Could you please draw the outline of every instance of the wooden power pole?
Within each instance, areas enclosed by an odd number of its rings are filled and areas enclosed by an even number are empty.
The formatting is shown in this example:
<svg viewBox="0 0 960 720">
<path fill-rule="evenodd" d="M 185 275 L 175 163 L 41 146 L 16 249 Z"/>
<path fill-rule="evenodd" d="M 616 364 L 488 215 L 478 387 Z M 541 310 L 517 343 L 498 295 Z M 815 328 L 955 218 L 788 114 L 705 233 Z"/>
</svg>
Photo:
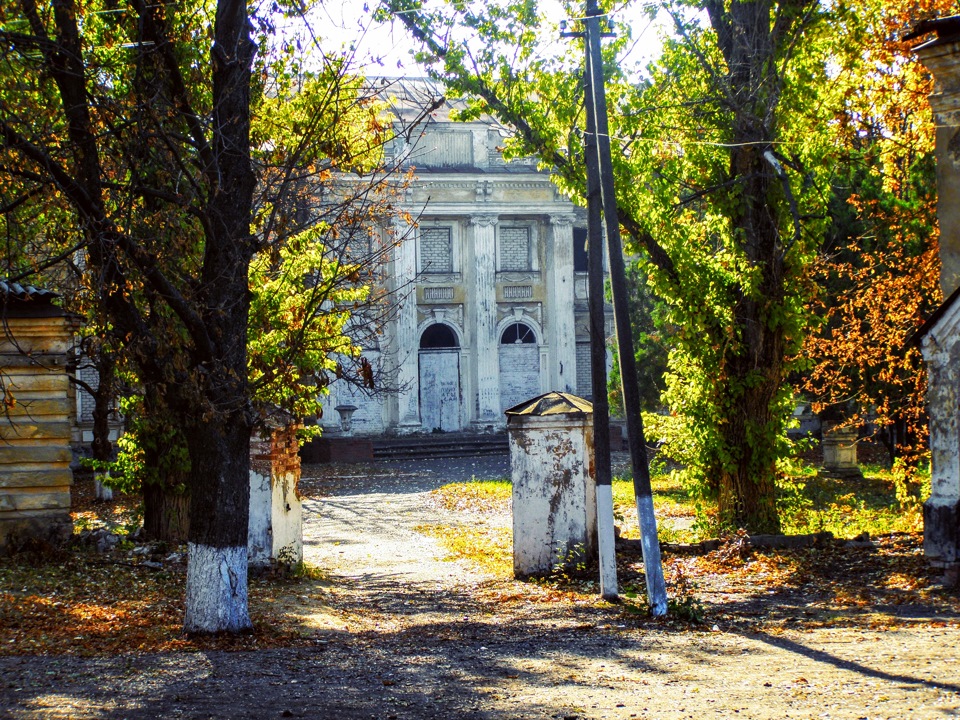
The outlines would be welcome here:
<svg viewBox="0 0 960 720">
<path fill-rule="evenodd" d="M 628 309 L 626 278 L 616 203 L 600 41 L 603 34 L 597 0 L 586 0 L 585 34 L 586 64 L 585 90 L 587 111 L 586 161 L 588 180 L 588 226 L 590 271 L 589 282 L 591 333 L 592 384 L 594 406 L 595 460 L 597 470 L 598 516 L 602 513 L 601 496 L 610 492 L 609 425 L 606 385 L 605 356 L 602 343 L 597 342 L 595 308 L 599 306 L 600 330 L 602 334 L 602 265 L 600 213 L 595 210 L 597 184 L 599 189 L 605 226 L 624 407 L 643 553 L 648 602 L 653 616 L 666 615 L 667 598 L 659 546 L 646 447 L 644 438 L 632 331 Z M 598 517 L 601 552 L 601 581 L 602 593 L 605 574 L 603 551 L 604 543 L 602 517 Z M 612 572 L 613 591 L 616 595 L 616 568 Z"/>
</svg>

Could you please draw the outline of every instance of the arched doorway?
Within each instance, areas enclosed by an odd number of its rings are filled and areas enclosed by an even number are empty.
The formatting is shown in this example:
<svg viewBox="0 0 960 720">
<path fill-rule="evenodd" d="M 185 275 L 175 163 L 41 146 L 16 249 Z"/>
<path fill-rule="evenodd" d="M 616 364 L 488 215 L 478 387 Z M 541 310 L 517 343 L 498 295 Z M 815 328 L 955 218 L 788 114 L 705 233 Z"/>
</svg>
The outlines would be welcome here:
<svg viewBox="0 0 960 720">
<path fill-rule="evenodd" d="M 460 345 L 456 333 L 451 327 L 441 323 L 436 323 L 426 328 L 420 337 L 419 366 L 419 395 L 421 426 L 425 431 L 456 431 L 462 428 L 462 405 L 460 375 Z"/>
<path fill-rule="evenodd" d="M 501 410 L 505 410 L 525 400 L 540 394 L 540 358 L 537 337 L 533 329 L 527 323 L 515 322 L 506 326 L 501 332 L 499 347 L 499 366 L 501 401 Z"/>
</svg>

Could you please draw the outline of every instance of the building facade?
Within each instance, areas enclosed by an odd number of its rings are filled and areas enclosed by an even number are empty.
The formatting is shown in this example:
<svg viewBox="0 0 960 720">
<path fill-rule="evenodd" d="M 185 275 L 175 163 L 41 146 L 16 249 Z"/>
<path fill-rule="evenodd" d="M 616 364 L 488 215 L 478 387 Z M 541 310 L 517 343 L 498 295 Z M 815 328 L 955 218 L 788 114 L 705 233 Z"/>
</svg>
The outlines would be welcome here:
<svg viewBox="0 0 960 720">
<path fill-rule="evenodd" d="M 396 308 L 378 347 L 366 350 L 372 364 L 382 364 L 393 388 L 387 393 L 373 393 L 338 382 L 331 386 L 321 422 L 329 433 L 340 430 L 340 416 L 334 408 L 354 407 L 351 431 L 356 434 L 475 431 L 488 432 L 505 427 L 504 410 L 528 398 L 552 390 L 590 396 L 589 343 L 585 214 L 557 192 L 549 176 L 530 159 L 505 161 L 499 147 L 504 137 L 492 121 L 456 122 L 450 119 L 451 103 L 444 103 L 408 140 L 399 138 L 391 149 L 402 168 L 411 168 L 416 178 L 404 199 L 413 223 L 395 219 L 391 235 L 400 239 L 385 270 Z M 417 113 L 431 87 L 426 83 L 406 82 L 396 89 L 398 115 Z"/>
</svg>

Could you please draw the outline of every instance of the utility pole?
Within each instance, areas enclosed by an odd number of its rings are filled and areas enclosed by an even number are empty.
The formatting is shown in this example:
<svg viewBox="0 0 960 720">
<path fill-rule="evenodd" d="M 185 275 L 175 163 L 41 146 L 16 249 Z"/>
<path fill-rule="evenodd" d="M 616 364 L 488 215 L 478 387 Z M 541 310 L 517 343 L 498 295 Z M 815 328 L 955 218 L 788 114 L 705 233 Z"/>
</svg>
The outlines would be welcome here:
<svg viewBox="0 0 960 720">
<path fill-rule="evenodd" d="M 588 299 L 591 358 L 591 381 L 593 412 L 594 452 L 601 596 L 608 600 L 616 600 L 618 593 L 612 489 L 609 410 L 606 363 L 606 323 L 604 304 L 602 203 L 599 157 L 596 146 L 595 115 L 587 113 L 585 144 L 585 162 L 587 175 L 588 247 Z M 589 78 L 585 75 L 585 94 L 590 96 Z"/>
<path fill-rule="evenodd" d="M 598 388 L 596 339 L 594 335 L 594 303 L 599 301 L 602 315 L 602 293 L 598 299 L 597 285 L 602 289 L 602 273 L 599 282 L 594 277 L 594 269 L 600 262 L 599 244 L 593 244 L 601 235 L 597 214 L 591 210 L 590 199 L 595 196 L 596 180 L 591 184 L 591 176 L 598 178 L 607 243 L 624 405 L 644 563 L 648 602 L 653 616 L 666 615 L 667 598 L 661 560 L 647 454 L 643 431 L 632 330 L 628 311 L 626 278 L 616 204 L 600 40 L 602 36 L 597 0 L 587 0 L 585 17 L 587 135 L 588 213 L 590 248 L 589 282 L 593 375 L 595 447 L 602 430 L 606 447 L 606 458 L 596 457 L 598 516 L 601 512 L 601 464 L 605 459 L 607 489 L 610 481 L 609 444 L 609 425 L 604 364 L 602 387 Z M 601 585 L 603 578 L 603 558 L 601 553 Z M 602 412 L 597 402 L 602 394 Z"/>
</svg>

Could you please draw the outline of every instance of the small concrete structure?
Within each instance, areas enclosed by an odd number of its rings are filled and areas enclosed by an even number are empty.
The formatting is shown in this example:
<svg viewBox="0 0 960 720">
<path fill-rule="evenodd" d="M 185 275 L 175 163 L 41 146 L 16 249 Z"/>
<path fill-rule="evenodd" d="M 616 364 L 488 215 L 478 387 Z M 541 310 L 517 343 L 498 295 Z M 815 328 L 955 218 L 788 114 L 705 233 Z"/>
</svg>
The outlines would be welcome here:
<svg viewBox="0 0 960 720">
<path fill-rule="evenodd" d="M 928 372 L 928 388 L 927 392 L 931 456 L 931 495 L 924 505 L 924 552 L 936 567 L 943 567 L 950 584 L 956 583 L 960 570 L 960 288 L 958 288 L 924 325 L 917 334 Z"/>
<path fill-rule="evenodd" d="M 67 356 L 76 327 L 74 319 L 50 301 L 57 296 L 52 292 L 0 281 L 0 310 L 3 314 L 4 333 L 0 338 L 0 377 L 4 414 L 0 421 L 0 553 L 10 552 L 31 541 L 57 544 L 66 540 L 72 533 L 70 488 L 73 483 L 70 415 L 72 407 L 71 390 L 66 368 Z"/>
<path fill-rule="evenodd" d="M 595 552 L 597 540 L 596 488 L 592 470 L 593 445 L 592 406 L 587 400 L 565 393 L 549 392 L 506 410 L 512 473 L 514 572 L 517 577 L 548 573 L 558 566 L 572 564 Z"/>
<path fill-rule="evenodd" d="M 298 441 L 296 435 L 297 425 L 272 430 L 269 437 L 251 438 L 251 484 L 248 550 L 249 566 L 263 567 L 275 564 L 292 566 L 302 562 L 303 554 L 302 527 L 302 504 L 298 489 L 300 474 L 300 463 Z"/>
<path fill-rule="evenodd" d="M 955 584 L 960 574 L 960 151 L 960 15 L 920 22 L 910 37 L 918 38 L 935 32 L 935 37 L 914 48 L 917 55 L 934 76 L 934 91 L 930 98 L 936 129 L 935 153 L 937 164 L 939 247 L 941 263 L 941 288 L 946 299 L 914 336 L 914 341 L 919 342 L 928 370 L 928 404 L 931 459 L 931 496 L 924 505 L 924 548 L 926 556 L 936 566 L 943 567 L 947 584 Z"/>
<path fill-rule="evenodd" d="M 847 427 L 841 428 L 824 427 L 821 445 L 823 454 L 823 460 L 819 475 L 843 480 L 862 479 L 863 475 L 859 467 L 857 457 L 857 449 L 858 433 L 856 429 Z"/>
</svg>

